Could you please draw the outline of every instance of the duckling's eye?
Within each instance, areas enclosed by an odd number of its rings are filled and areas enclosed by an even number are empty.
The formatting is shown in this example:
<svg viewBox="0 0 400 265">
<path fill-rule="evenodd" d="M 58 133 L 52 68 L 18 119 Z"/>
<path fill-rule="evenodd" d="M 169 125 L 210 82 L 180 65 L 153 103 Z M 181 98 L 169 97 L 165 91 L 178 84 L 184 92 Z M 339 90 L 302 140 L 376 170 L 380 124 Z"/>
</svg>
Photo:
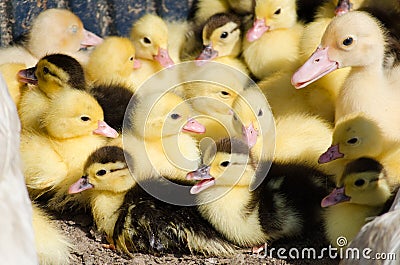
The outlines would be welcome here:
<svg viewBox="0 0 400 265">
<path fill-rule="evenodd" d="M 44 66 L 46 67 L 43 67 L 43 72 L 44 74 L 48 74 L 50 72 L 48 68 L 49 67 Z"/>
<path fill-rule="evenodd" d="M 220 94 L 225 97 L 229 96 L 231 94 L 229 92 L 225 91 L 221 91 Z"/>
<path fill-rule="evenodd" d="M 279 15 L 281 12 L 281 8 L 277 9 L 274 13 L 275 15 Z"/>
<path fill-rule="evenodd" d="M 358 138 L 355 137 L 350 139 L 347 141 L 348 144 L 353 145 L 357 143 L 358 143 Z"/>
<path fill-rule="evenodd" d="M 133 56 L 129 58 L 130 61 L 134 61 L 134 57 Z"/>
<path fill-rule="evenodd" d="M 221 39 L 224 39 L 228 37 L 228 32 L 223 32 L 220 36 Z"/>
<path fill-rule="evenodd" d="M 108 172 L 106 170 L 102 169 L 96 172 L 97 177 L 98 176 L 102 176 L 106 174 Z"/>
<path fill-rule="evenodd" d="M 72 25 L 71 28 L 71 32 L 73 33 L 77 33 L 78 31 L 78 26 L 76 25 Z"/>
<path fill-rule="evenodd" d="M 171 118 L 175 120 L 181 117 L 179 114 L 174 113 L 170 115 Z"/>
<path fill-rule="evenodd" d="M 353 38 L 352 37 L 348 37 L 344 40 L 342 41 L 343 45 L 348 46 L 350 46 L 353 42 Z"/>
<path fill-rule="evenodd" d="M 233 116 L 233 118 L 236 122 L 238 119 L 235 113 Z"/>
<path fill-rule="evenodd" d="M 149 38 L 145 37 L 143 38 L 143 42 L 147 44 L 151 44 L 151 40 Z"/>
<path fill-rule="evenodd" d="M 263 115 L 263 112 L 261 108 L 258 113 L 258 115 L 259 117 Z"/>
<path fill-rule="evenodd" d="M 224 161 L 220 163 L 220 166 L 225 167 L 226 167 L 231 163 L 228 161 Z"/>
<path fill-rule="evenodd" d="M 363 179 L 357 179 L 354 183 L 355 186 L 360 187 L 364 185 L 365 184 L 365 180 Z"/>
<path fill-rule="evenodd" d="M 85 116 L 81 116 L 80 119 L 85 122 L 88 121 L 92 120 L 89 118 L 91 117 Z"/>
</svg>

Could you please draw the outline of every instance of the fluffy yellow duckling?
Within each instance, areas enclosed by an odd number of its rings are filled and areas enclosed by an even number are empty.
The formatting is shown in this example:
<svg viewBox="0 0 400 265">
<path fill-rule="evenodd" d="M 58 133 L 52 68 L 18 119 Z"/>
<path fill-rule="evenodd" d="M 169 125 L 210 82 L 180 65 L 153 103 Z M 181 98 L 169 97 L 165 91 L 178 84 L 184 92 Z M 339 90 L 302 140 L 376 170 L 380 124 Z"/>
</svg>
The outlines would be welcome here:
<svg viewBox="0 0 400 265">
<path fill-rule="evenodd" d="M 70 11 L 65 9 L 49 9 L 40 13 L 34 20 L 29 31 L 28 40 L 24 46 L 17 46 L 0 49 L 0 64 L 13 62 L 26 64 L 30 68 L 37 63 L 39 59 L 51 53 L 66 53 L 76 58 L 83 63 L 87 61 L 87 54 L 78 51 L 79 49 L 100 44 L 102 39 L 84 28 L 81 20 L 74 14 Z"/>
<path fill-rule="evenodd" d="M 131 84 L 134 77 L 134 70 L 140 67 L 139 61 L 135 59 L 135 48 L 130 40 L 127 38 L 112 36 L 105 39 L 103 43 L 99 45 L 91 52 L 88 63 L 85 67 L 86 76 L 89 82 L 105 83 L 114 82 L 126 82 L 127 84 Z"/>
<path fill-rule="evenodd" d="M 135 106 L 129 105 L 127 112 L 127 117 L 124 122 L 123 135 L 123 144 L 126 149 L 134 158 L 135 176 L 139 178 L 148 177 L 153 172 L 170 175 L 178 179 L 184 179 L 187 171 L 192 170 L 197 167 L 200 162 L 200 156 L 196 140 L 185 132 L 200 133 L 205 133 L 205 127 L 192 118 L 192 111 L 190 105 L 180 97 L 170 92 L 163 94 L 153 94 L 139 99 Z"/>
<path fill-rule="evenodd" d="M 387 173 L 381 164 L 375 160 L 368 158 L 360 158 L 347 164 L 342 176 L 337 181 L 337 187 L 326 197 L 321 202 L 321 207 L 327 207 L 324 218 L 325 222 L 326 234 L 332 245 L 336 247 L 341 247 L 337 240 L 341 237 L 345 237 L 349 243 L 357 234 L 363 225 L 367 222 L 367 218 L 376 216 L 380 214 L 389 198 L 392 196 L 392 191 L 387 181 Z"/>
<path fill-rule="evenodd" d="M 146 14 L 133 24 L 130 34 L 130 37 L 136 50 L 136 58 L 141 62 L 141 67 L 135 71 L 134 81 L 138 86 L 144 82 L 150 76 L 166 67 L 171 67 L 174 63 L 169 54 L 168 49 L 168 28 L 165 22 L 158 16 L 151 14 Z"/>
<path fill-rule="evenodd" d="M 219 13 L 210 17 L 205 23 L 202 33 L 203 44 L 204 48 L 200 55 L 195 60 L 212 60 L 230 65 L 247 74 L 248 72 L 246 65 L 236 57 L 241 53 L 241 22 L 239 17 L 235 15 L 227 13 Z"/>
<path fill-rule="evenodd" d="M 282 238 L 292 238 L 300 235 L 308 229 L 317 224 L 321 218 L 320 200 L 327 193 L 325 183 L 327 176 L 311 167 L 295 163 L 284 163 L 263 161 L 258 164 L 250 157 L 247 144 L 234 138 L 226 138 L 217 142 L 215 148 L 210 147 L 203 153 L 203 161 L 207 162 L 211 161 L 209 166 L 203 166 L 196 171 L 188 173 L 187 179 L 200 181 L 192 187 L 191 192 L 196 195 L 199 211 L 217 230 L 234 243 L 244 247 L 256 246 Z M 260 183 L 255 189 L 250 186 L 257 178 Z"/>
<path fill-rule="evenodd" d="M 86 90 L 86 84 L 83 70 L 78 61 L 68 55 L 58 54 L 54 54 L 43 57 L 35 67 L 23 70 L 18 73 L 19 77 L 19 81 L 30 84 L 36 85 L 22 92 L 20 102 L 18 106 L 18 111 L 21 121 L 23 129 L 39 131 L 41 127 L 40 118 L 47 110 L 51 99 L 61 91 L 66 90 Z"/>
<path fill-rule="evenodd" d="M 48 191 L 57 192 L 54 198 L 47 203 L 51 208 L 58 209 L 64 207 L 59 200 L 65 195 L 69 185 L 81 176 L 84 162 L 91 152 L 106 143 L 106 137 L 114 138 L 118 136 L 117 132 L 106 124 L 103 120 L 103 112 L 100 106 L 94 98 L 84 91 L 76 90 L 66 90 L 59 93 L 58 96 L 51 100 L 48 110 L 40 119 L 43 129 L 43 133 L 33 133 L 30 131 L 24 130 L 21 136 L 21 154 L 23 162 L 23 170 L 27 186 L 32 197 L 37 197 Z"/>
<path fill-rule="evenodd" d="M 18 78 L 18 72 L 26 68 L 26 64 L 16 63 L 8 63 L 0 65 L 0 72 L 3 76 L 7 85 L 8 89 L 9 92 L 16 106 L 18 106 L 20 100 L 22 87 L 26 84 L 19 81 Z"/>
<path fill-rule="evenodd" d="M 303 29 L 303 25 L 297 22 L 296 7 L 296 0 L 286 0 L 282 1 L 274 0 L 256 0 L 255 11 L 255 20 L 252 28 L 247 33 L 243 45 L 243 57 L 251 73 L 258 79 L 262 79 L 280 70 L 287 68 L 297 60 L 299 51 L 298 45 Z"/>
<path fill-rule="evenodd" d="M 366 12 L 353 11 L 333 19 L 324 33 L 318 48 L 302 67 L 297 70 L 292 78 L 292 84 L 299 89 L 309 84 L 327 74 L 339 68 L 351 67 L 350 72 L 339 92 L 335 106 L 335 119 L 337 120 L 346 115 L 351 113 L 364 112 L 369 116 L 377 120 L 385 133 L 389 136 L 394 138 L 399 137 L 400 127 L 400 113 L 396 112 L 397 100 L 400 96 L 400 93 L 397 88 L 395 74 L 389 75 L 383 66 L 385 49 L 385 32 L 379 22 Z M 363 87 L 361 92 L 359 87 Z"/>
<path fill-rule="evenodd" d="M 333 133 L 331 145 L 324 153 L 320 155 L 319 163 L 326 163 L 338 159 L 338 162 L 343 164 L 361 157 L 370 157 L 375 159 L 384 165 L 390 176 L 395 177 L 389 181 L 393 184 L 400 183 L 399 172 L 400 174 L 400 169 L 397 162 L 400 156 L 400 148 L 399 142 L 386 138 L 382 130 L 376 121 L 361 113 L 357 113 L 355 114 L 351 114 L 341 118 L 335 126 Z"/>
<path fill-rule="evenodd" d="M 38 257 L 39 261 L 39 264 L 69 264 L 70 254 L 72 248 L 72 244 L 68 240 L 66 236 L 51 222 L 51 220 L 43 210 L 33 203 L 33 225 L 35 236 L 35 244 Z"/>
<path fill-rule="evenodd" d="M 132 157 L 120 148 L 113 146 L 105 146 L 95 151 L 88 159 L 85 166 L 84 175 L 81 179 L 70 187 L 69 192 L 76 193 L 88 190 L 93 216 L 98 230 L 106 234 L 109 243 L 115 245 L 117 249 L 129 254 L 133 252 L 158 253 L 172 252 L 177 253 L 202 253 L 206 255 L 221 255 L 232 254 L 234 249 L 232 245 L 224 240 L 198 213 L 195 206 L 185 206 L 170 204 L 149 194 L 147 188 L 151 185 L 157 189 L 167 193 L 172 188 L 170 184 L 157 178 L 143 182 L 136 186 L 135 179 L 130 173 L 127 165 L 132 164 Z M 187 194 L 178 194 L 184 196 L 190 196 L 186 189 Z"/>
</svg>

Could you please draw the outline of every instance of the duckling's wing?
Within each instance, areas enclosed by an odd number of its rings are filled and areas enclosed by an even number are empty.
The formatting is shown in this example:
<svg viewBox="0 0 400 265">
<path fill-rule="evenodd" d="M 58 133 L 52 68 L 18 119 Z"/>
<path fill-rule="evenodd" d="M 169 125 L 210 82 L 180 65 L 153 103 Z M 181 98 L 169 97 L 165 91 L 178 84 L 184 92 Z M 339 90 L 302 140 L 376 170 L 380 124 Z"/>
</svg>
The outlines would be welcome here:
<svg viewBox="0 0 400 265">
<path fill-rule="evenodd" d="M 3 264 L 38 264 L 36 255 L 33 230 L 32 225 L 32 210 L 21 169 L 20 156 L 19 157 L 20 125 L 16 108 L 10 96 L 5 81 L 0 74 L 0 155 L 1 159 L 0 166 L 0 212 L 2 216 L 0 220 L 1 233 L 0 234 L 0 255 Z"/>
</svg>

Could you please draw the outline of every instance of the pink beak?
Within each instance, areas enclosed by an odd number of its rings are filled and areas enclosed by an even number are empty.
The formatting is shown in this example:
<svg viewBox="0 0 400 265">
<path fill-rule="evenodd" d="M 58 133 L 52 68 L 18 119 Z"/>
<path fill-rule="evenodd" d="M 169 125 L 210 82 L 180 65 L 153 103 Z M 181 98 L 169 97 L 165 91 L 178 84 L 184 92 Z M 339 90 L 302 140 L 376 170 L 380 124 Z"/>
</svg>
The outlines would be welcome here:
<svg viewBox="0 0 400 265">
<path fill-rule="evenodd" d="M 214 50 L 212 46 L 212 44 L 208 44 L 210 45 L 205 46 L 201 53 L 196 59 L 197 60 L 211 60 L 217 57 L 218 55 L 218 51 Z"/>
<path fill-rule="evenodd" d="M 174 63 L 172 59 L 170 57 L 167 49 L 159 48 L 158 53 L 155 57 L 154 55 L 154 59 L 160 63 L 163 67 L 167 68 L 173 65 L 174 65 Z"/>
<path fill-rule="evenodd" d="M 351 4 L 350 0 L 339 0 L 338 4 L 335 9 L 335 16 L 340 16 L 347 13 L 351 11 L 352 7 L 352 2 Z"/>
<path fill-rule="evenodd" d="M 139 60 L 135 59 L 134 58 L 134 62 L 133 69 L 139 69 L 141 66 L 141 62 Z"/>
<path fill-rule="evenodd" d="M 327 207 L 335 205 L 342 202 L 349 201 L 351 198 L 345 194 L 344 186 L 340 188 L 336 188 L 327 196 L 321 201 L 321 206 L 323 207 Z"/>
<path fill-rule="evenodd" d="M 117 138 L 119 135 L 117 131 L 109 126 L 106 122 L 98 120 L 98 128 L 92 132 L 94 133 L 92 134 L 100 135 L 111 138 Z"/>
<path fill-rule="evenodd" d="M 182 130 L 182 131 L 187 132 L 191 132 L 201 134 L 205 133 L 206 129 L 204 126 L 205 125 L 200 124 L 197 120 L 193 119 L 189 119 L 187 123 L 184 126 Z"/>
<path fill-rule="evenodd" d="M 270 27 L 265 25 L 265 19 L 256 19 L 253 24 L 253 27 L 249 29 L 246 35 L 247 40 L 250 42 L 252 42 L 260 38 L 265 32 L 269 30 Z"/>
<path fill-rule="evenodd" d="M 258 132 L 254 127 L 252 122 L 247 128 L 243 125 L 242 129 L 243 135 L 245 138 L 249 147 L 250 148 L 251 148 L 256 144 L 258 135 Z"/>
<path fill-rule="evenodd" d="M 80 44 L 81 46 L 81 48 L 85 48 L 98 45 L 102 43 L 103 41 L 103 39 L 95 34 L 85 29 L 84 30 L 84 38 Z"/>
<path fill-rule="evenodd" d="M 318 163 L 320 164 L 327 163 L 336 159 L 344 157 L 344 154 L 339 151 L 339 144 L 335 144 L 337 145 L 333 145 L 327 149 L 327 151 L 322 154 L 319 158 Z"/>
<path fill-rule="evenodd" d="M 310 57 L 293 75 L 291 81 L 292 85 L 297 89 L 303 88 L 304 87 L 333 71 L 339 68 L 339 63 L 335 61 L 330 61 L 328 53 L 328 47 L 323 48 L 318 47 L 317 49 Z"/>
</svg>

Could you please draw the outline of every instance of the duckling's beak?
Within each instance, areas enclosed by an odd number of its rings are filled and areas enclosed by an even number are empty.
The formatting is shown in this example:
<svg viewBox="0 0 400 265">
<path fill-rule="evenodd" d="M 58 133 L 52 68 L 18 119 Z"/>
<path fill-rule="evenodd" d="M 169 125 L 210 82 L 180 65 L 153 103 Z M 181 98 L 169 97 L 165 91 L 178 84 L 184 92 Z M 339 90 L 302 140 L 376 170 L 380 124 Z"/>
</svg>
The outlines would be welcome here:
<svg viewBox="0 0 400 265">
<path fill-rule="evenodd" d="M 206 129 L 203 125 L 196 120 L 192 118 L 187 121 L 187 122 L 183 127 L 182 131 L 185 132 L 189 132 L 201 134 L 205 133 Z"/>
<path fill-rule="evenodd" d="M 81 192 L 88 189 L 94 188 L 94 185 L 88 182 L 88 180 L 87 176 L 82 176 L 77 182 L 73 184 L 69 187 L 68 192 L 69 194 L 73 194 Z"/>
<path fill-rule="evenodd" d="M 339 63 L 335 61 L 330 60 L 328 53 L 329 47 L 322 48 L 318 47 L 317 49 L 310 57 L 293 75 L 291 81 L 292 85 L 297 89 L 303 88 L 304 87 L 333 71 L 339 68 Z"/>
<path fill-rule="evenodd" d="M 217 57 L 218 57 L 218 51 L 214 50 L 211 43 L 205 46 L 204 47 L 201 53 L 196 59 L 197 60 L 201 60 L 208 61 L 213 59 Z"/>
<path fill-rule="evenodd" d="M 158 50 L 158 54 L 154 56 L 154 59 L 160 63 L 160 65 L 166 68 L 170 67 L 170 66 L 174 65 L 174 61 L 171 58 L 168 52 L 168 50 L 160 47 Z"/>
<path fill-rule="evenodd" d="M 192 194 L 196 194 L 214 185 L 215 183 L 215 179 L 210 174 L 210 166 L 202 165 L 197 170 L 190 172 L 186 175 L 186 179 L 189 180 L 199 180 L 199 182 L 193 186 L 190 190 L 191 195 Z"/>
<path fill-rule="evenodd" d="M 112 138 L 116 138 L 119 136 L 118 132 L 107 124 L 106 122 L 98 120 L 98 127 L 97 129 L 93 131 L 93 134 L 101 135 L 107 137 Z"/>
<path fill-rule="evenodd" d="M 322 154 L 321 155 L 319 158 L 318 163 L 321 164 L 327 163 L 336 159 L 345 157 L 344 156 L 344 154 L 339 151 L 339 144 L 335 144 L 337 145 L 333 145 L 327 149 L 327 151 Z"/>
<path fill-rule="evenodd" d="M 248 30 L 246 34 L 246 37 L 249 42 L 252 42 L 259 39 L 264 33 L 270 29 L 270 27 L 265 25 L 265 19 L 256 19 L 253 24 L 253 27 Z"/>
<path fill-rule="evenodd" d="M 19 71 L 18 74 L 18 81 L 24 83 L 33 84 L 31 85 L 36 85 L 38 84 L 38 80 L 35 74 L 36 68 L 37 67 L 31 67 L 33 68 L 24 69 Z"/>
<path fill-rule="evenodd" d="M 335 16 L 340 16 L 351 11 L 352 7 L 352 2 L 351 4 L 350 0 L 339 0 L 339 1 L 336 7 L 335 12 Z"/>
<path fill-rule="evenodd" d="M 321 206 L 325 208 L 326 207 L 332 206 L 342 202 L 348 201 L 352 198 L 345 194 L 345 190 L 344 187 L 340 187 L 342 188 L 336 188 L 327 196 L 321 201 Z"/>
<path fill-rule="evenodd" d="M 102 43 L 103 41 L 103 39 L 95 34 L 85 29 L 84 30 L 84 39 L 82 40 L 80 44 L 80 48 L 82 49 L 93 46 L 96 46 Z"/>
<path fill-rule="evenodd" d="M 134 59 L 133 69 L 139 69 L 140 68 L 142 64 L 141 64 L 140 60 L 136 59 Z"/>
<path fill-rule="evenodd" d="M 249 147 L 250 148 L 251 148 L 256 144 L 258 135 L 258 132 L 254 127 L 252 122 L 248 127 L 245 127 L 245 125 L 242 125 L 242 132 L 245 139 Z"/>
</svg>

